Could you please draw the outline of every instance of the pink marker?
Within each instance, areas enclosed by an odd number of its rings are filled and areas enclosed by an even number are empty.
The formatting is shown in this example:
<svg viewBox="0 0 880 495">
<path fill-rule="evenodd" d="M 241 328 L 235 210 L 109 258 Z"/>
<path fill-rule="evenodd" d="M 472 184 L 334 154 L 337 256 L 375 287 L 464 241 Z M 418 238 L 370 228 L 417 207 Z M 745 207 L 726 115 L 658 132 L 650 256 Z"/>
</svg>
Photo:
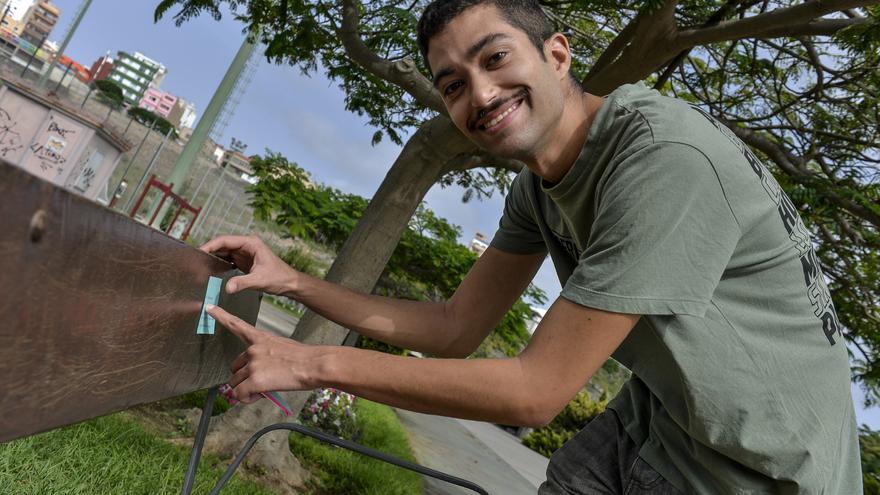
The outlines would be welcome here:
<svg viewBox="0 0 880 495">
<path fill-rule="evenodd" d="M 285 416 L 290 416 L 292 413 L 289 406 L 285 403 L 278 393 L 269 391 L 271 392 L 261 392 L 260 395 L 267 399 L 280 408 L 284 412 Z M 227 384 L 223 384 L 218 387 L 219 392 L 224 396 L 231 405 L 241 402 L 234 398 L 231 387 Z"/>
</svg>

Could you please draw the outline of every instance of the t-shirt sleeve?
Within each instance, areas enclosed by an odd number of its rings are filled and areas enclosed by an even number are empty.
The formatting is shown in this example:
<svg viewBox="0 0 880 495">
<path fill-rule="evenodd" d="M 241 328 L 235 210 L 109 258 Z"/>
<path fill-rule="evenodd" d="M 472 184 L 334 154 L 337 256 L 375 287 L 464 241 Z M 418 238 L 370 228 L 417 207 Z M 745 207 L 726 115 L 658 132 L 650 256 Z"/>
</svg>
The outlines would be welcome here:
<svg viewBox="0 0 880 495">
<path fill-rule="evenodd" d="M 591 228 L 588 242 L 575 270 L 563 288 L 562 297 L 585 306 L 609 311 L 633 314 L 684 314 L 702 316 L 740 238 L 740 230 L 712 164 L 705 155 L 691 146 L 675 143 L 651 144 L 611 165 L 599 187 L 596 217 Z"/>
<path fill-rule="evenodd" d="M 519 254 L 532 254 L 546 252 L 547 248 L 537 223 L 537 218 L 534 206 L 535 198 L 530 196 L 533 178 L 528 170 L 524 170 L 513 181 L 510 191 L 505 199 L 505 205 L 502 217 L 499 222 L 499 227 L 489 245 L 507 253 Z"/>
</svg>

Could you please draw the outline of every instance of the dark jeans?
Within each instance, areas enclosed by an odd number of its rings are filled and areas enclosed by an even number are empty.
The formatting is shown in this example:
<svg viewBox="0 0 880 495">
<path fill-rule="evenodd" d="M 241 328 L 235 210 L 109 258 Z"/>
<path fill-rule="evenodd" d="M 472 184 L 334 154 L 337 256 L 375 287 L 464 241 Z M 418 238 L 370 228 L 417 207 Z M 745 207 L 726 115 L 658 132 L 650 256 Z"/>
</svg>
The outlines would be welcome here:
<svg viewBox="0 0 880 495">
<path fill-rule="evenodd" d="M 552 455 L 547 471 L 547 479 L 539 489 L 539 495 L 609 494 L 620 495 L 677 495 L 681 493 L 666 480 L 638 455 L 639 446 L 629 437 L 614 411 L 609 409 L 589 423 L 584 429 Z"/>
</svg>

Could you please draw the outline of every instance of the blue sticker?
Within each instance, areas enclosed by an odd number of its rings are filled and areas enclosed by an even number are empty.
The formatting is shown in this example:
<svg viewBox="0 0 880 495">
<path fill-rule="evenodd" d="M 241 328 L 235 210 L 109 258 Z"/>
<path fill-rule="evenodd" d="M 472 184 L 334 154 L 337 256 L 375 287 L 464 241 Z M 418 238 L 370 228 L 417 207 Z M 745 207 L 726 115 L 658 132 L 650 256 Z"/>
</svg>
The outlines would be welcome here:
<svg viewBox="0 0 880 495">
<path fill-rule="evenodd" d="M 215 330 L 215 319 L 206 312 L 205 308 L 207 304 L 216 305 L 218 304 L 222 282 L 221 278 L 210 276 L 209 279 L 203 303 L 197 328 L 197 334 L 202 335 L 213 335 Z"/>
</svg>

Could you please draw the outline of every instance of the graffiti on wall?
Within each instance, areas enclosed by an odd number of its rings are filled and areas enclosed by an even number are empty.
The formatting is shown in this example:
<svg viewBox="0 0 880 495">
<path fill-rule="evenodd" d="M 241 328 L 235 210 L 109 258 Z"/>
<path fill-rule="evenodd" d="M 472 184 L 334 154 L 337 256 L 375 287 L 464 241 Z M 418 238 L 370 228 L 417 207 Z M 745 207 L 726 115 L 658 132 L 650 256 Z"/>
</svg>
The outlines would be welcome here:
<svg viewBox="0 0 880 495">
<path fill-rule="evenodd" d="M 47 135 L 46 141 L 43 145 L 38 142 L 33 143 L 30 148 L 34 155 L 39 161 L 39 166 L 44 172 L 55 170 L 58 175 L 62 172 L 67 159 L 64 155 L 64 151 L 68 143 L 67 139 L 76 133 L 77 129 L 69 129 L 62 127 L 56 120 L 50 120 L 46 133 Z"/>
<path fill-rule="evenodd" d="M 4 109 L 0 107 L 0 157 L 7 158 L 8 154 L 17 152 L 23 148 L 21 136 L 16 130 L 17 122 L 13 120 L 9 113 Z"/>
<path fill-rule="evenodd" d="M 88 152 L 83 154 L 84 159 L 80 161 L 85 162 L 83 166 L 82 171 L 74 184 L 75 188 L 82 192 L 86 192 L 92 185 L 98 173 L 104 162 L 104 154 L 96 148 Z"/>
</svg>

